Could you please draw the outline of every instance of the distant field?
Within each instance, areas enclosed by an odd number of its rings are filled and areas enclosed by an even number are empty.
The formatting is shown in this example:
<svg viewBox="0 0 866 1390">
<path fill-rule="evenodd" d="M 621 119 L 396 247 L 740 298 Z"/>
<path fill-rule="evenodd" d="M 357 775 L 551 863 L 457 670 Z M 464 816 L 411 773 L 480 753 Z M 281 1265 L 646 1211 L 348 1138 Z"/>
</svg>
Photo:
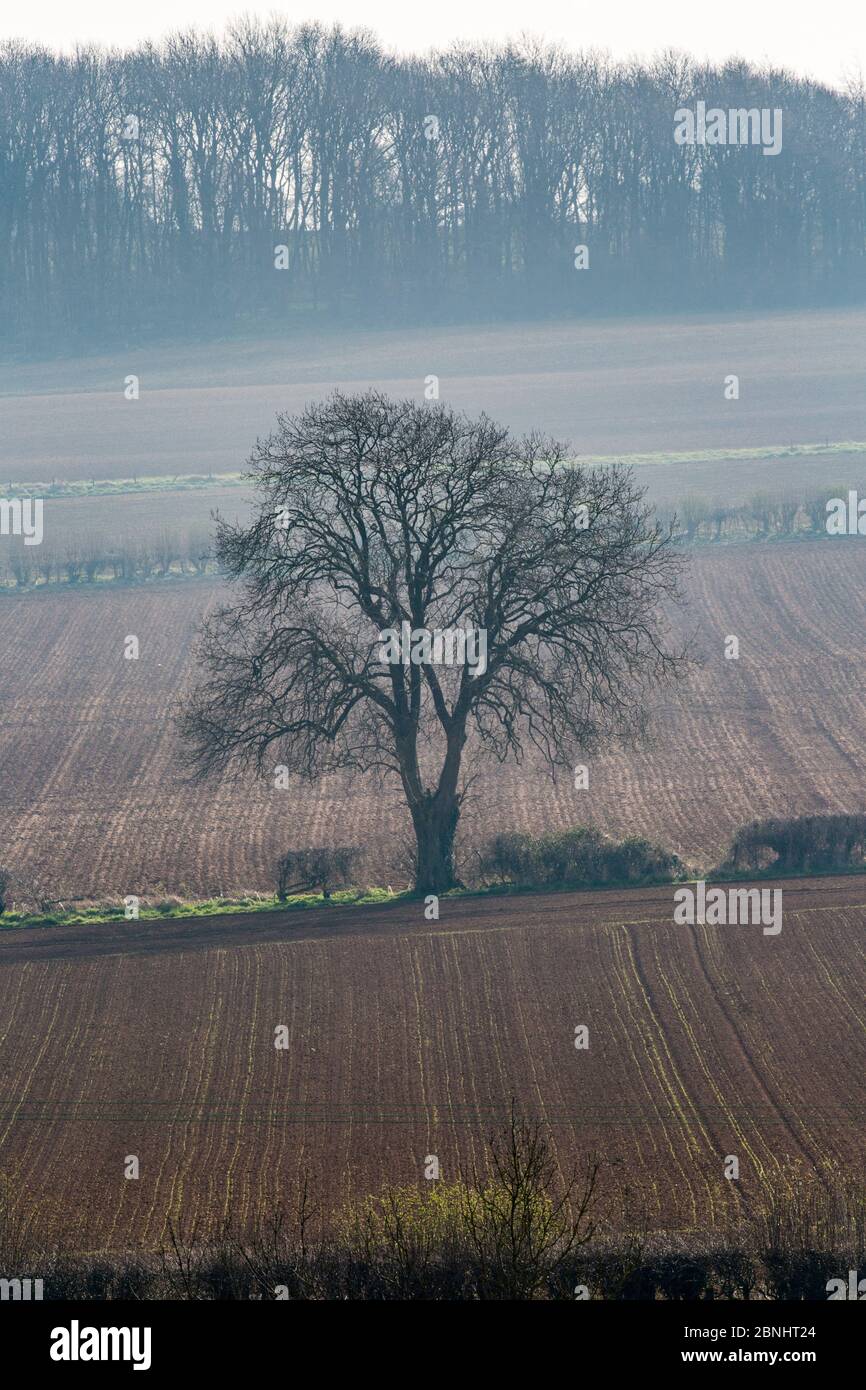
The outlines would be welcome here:
<svg viewBox="0 0 866 1390">
<path fill-rule="evenodd" d="M 821 491 L 827 496 L 834 495 L 831 489 L 856 489 L 861 496 L 866 495 L 866 456 L 861 452 L 838 450 L 831 453 L 795 454 L 780 453 L 773 458 L 679 461 L 662 465 L 648 462 L 635 468 L 636 482 L 647 491 L 648 500 L 657 505 L 679 506 L 687 495 L 695 494 L 731 506 L 741 505 L 756 493 L 764 492 L 776 497 L 792 496 L 802 501 Z"/>
<path fill-rule="evenodd" d="M 149 491 L 87 497 L 43 498 L 44 543 L 62 550 L 67 544 L 97 538 L 106 553 L 126 540 L 155 540 L 165 528 L 175 533 L 213 531 L 211 512 L 217 511 L 228 520 L 244 519 L 249 511 L 249 492 L 247 488 L 212 486 L 202 490 L 166 491 Z M 19 538 L 8 537 L 0 543 L 19 544 Z"/>
<path fill-rule="evenodd" d="M 147 348 L 102 357 L 0 367 L 0 482 L 235 471 L 242 467 L 257 436 L 269 432 L 277 410 L 295 411 L 339 385 L 351 390 L 370 385 L 421 400 L 427 375 L 439 376 L 441 399 L 474 413 L 482 409 L 518 430 L 538 429 L 569 439 L 581 454 L 668 452 L 866 439 L 862 364 L 866 355 L 866 310 L 557 323 L 305 335 L 284 341 L 193 344 L 182 348 Z M 722 381 L 731 372 L 740 377 L 740 400 L 725 401 Z M 124 400 L 124 379 L 134 373 L 140 380 L 140 400 Z"/>
<path fill-rule="evenodd" d="M 302 1165 L 324 1210 L 388 1182 L 421 1182 L 426 1154 L 438 1155 L 444 1180 L 454 1180 L 460 1164 L 484 1163 L 485 1138 L 504 1124 L 511 1095 L 547 1125 L 562 1169 L 593 1149 L 604 1159 L 602 1190 L 614 1222 L 622 1220 L 624 1187 L 653 1226 L 708 1228 L 747 1210 L 791 1161 L 863 1171 L 863 1075 L 866 1064 L 866 883 L 857 878 L 783 884 L 784 921 L 779 937 L 765 938 L 758 927 L 674 927 L 671 889 L 529 898 L 443 901 L 440 922 L 425 923 L 422 905 L 328 911 L 297 917 L 56 929 L 0 935 L 0 1162 L 22 1211 L 37 1210 L 37 1227 L 82 1250 L 151 1248 L 168 1239 L 167 1219 L 204 1238 L 230 1216 L 236 1224 L 291 1193 Z M 740 1157 L 740 1181 L 724 1180 L 726 1155 Z M 139 1180 L 124 1179 L 124 1162 L 131 1153 L 139 1158 Z M 578 1023 L 589 1027 L 589 1050 L 574 1049 Z M 288 1027 L 288 1049 L 274 1049 L 274 1029 Z"/>
<path fill-rule="evenodd" d="M 191 649 L 198 622 L 220 597 L 219 585 L 202 579 L 89 593 L 56 592 L 0 599 L 0 703 L 0 863 L 54 897 L 120 898 L 131 892 L 198 896 L 272 888 L 272 865 L 286 846 L 336 840 L 365 846 L 367 882 L 405 881 L 397 853 L 409 837 L 397 790 L 379 791 L 363 778 L 333 777 L 285 792 L 250 777 L 194 787 L 182 785 L 169 711 L 192 677 Z M 757 816 L 866 809 L 866 653 L 860 636 L 866 627 L 866 548 L 857 543 L 824 541 L 723 547 L 694 554 L 689 583 L 690 604 L 679 619 L 683 633 L 693 632 L 708 661 L 688 688 L 655 711 L 653 741 L 639 752 L 612 752 L 591 762 L 589 791 L 575 792 L 567 772 L 556 783 L 534 766 L 489 767 L 464 815 L 466 844 L 508 826 L 536 833 L 590 819 L 617 835 L 648 834 L 699 865 L 717 862 L 736 827 Z M 137 634 L 142 655 L 137 662 L 122 659 L 124 636 Z M 723 639 L 732 632 L 740 637 L 740 660 L 723 660 Z"/>
<path fill-rule="evenodd" d="M 85 546 L 96 539 L 101 553 L 123 548 L 124 544 L 157 544 L 163 532 L 178 538 L 213 534 L 213 511 L 230 521 L 245 521 L 251 513 L 253 494 L 248 484 L 221 485 L 217 479 L 202 488 L 154 489 L 106 494 L 43 497 L 45 545 L 62 558 L 68 547 Z M 854 489 L 866 497 L 866 450 L 785 457 L 661 463 L 647 462 L 635 466 L 636 482 L 646 489 L 649 502 L 665 507 L 679 507 L 687 496 L 695 494 L 736 507 L 758 491 L 807 499 L 821 489 L 830 497 L 832 489 Z M 24 543 L 19 537 L 5 537 L 0 543 L 11 550 Z M 41 555 L 34 548 L 30 557 L 37 562 Z M 5 555 L 0 551 L 0 570 Z"/>
<path fill-rule="evenodd" d="M 248 483 L 221 484 L 218 477 L 199 487 L 159 488 L 43 498 L 45 545 L 62 557 L 67 548 L 97 540 L 102 554 L 141 542 L 154 546 L 165 531 L 176 537 L 212 535 L 214 511 L 229 521 L 244 521 L 249 517 L 255 496 Z M 679 507 L 687 496 L 696 494 L 735 507 L 759 491 L 806 500 L 819 490 L 832 495 L 831 489 L 854 489 L 866 497 L 866 445 L 862 451 L 799 453 L 776 457 L 656 461 L 652 458 L 634 464 L 636 483 L 646 489 L 649 502 L 665 507 Z M 19 537 L 4 537 L 0 543 L 11 550 L 24 543 Z M 31 549 L 31 558 L 39 560 L 39 552 Z M 5 555 L 0 550 L 0 569 Z"/>
</svg>

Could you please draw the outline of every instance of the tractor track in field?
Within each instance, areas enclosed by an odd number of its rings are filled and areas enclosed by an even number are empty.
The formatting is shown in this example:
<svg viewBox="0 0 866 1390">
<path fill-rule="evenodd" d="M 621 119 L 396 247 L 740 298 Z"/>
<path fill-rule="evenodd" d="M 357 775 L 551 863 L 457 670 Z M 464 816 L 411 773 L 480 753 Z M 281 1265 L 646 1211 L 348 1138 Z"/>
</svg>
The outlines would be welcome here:
<svg viewBox="0 0 866 1390">
<path fill-rule="evenodd" d="M 791 1121 L 784 1105 L 776 1098 L 752 1055 L 745 1038 L 708 967 L 701 945 L 699 928 L 691 927 L 695 961 L 709 996 L 713 999 L 727 1026 L 727 1030 L 738 1053 L 745 1063 L 755 1086 L 766 1099 L 768 1110 L 778 1115 L 781 1126 L 789 1136 L 795 1148 L 805 1154 L 813 1165 L 818 1166 L 819 1160 L 812 1145 L 807 1141 L 802 1132 L 798 1133 Z"/>
</svg>

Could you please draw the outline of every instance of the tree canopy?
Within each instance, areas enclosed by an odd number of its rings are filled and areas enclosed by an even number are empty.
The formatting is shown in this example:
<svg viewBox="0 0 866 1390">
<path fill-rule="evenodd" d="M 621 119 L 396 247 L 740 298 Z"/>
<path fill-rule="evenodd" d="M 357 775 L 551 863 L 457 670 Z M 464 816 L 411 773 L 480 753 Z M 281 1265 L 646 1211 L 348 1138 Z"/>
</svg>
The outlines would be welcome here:
<svg viewBox="0 0 866 1390">
<path fill-rule="evenodd" d="M 666 646 L 664 603 L 675 596 L 679 558 L 624 467 L 586 468 L 572 461 L 563 445 L 536 435 L 518 439 L 484 416 L 473 421 L 441 404 L 420 405 L 371 392 L 355 396 L 336 394 L 295 418 L 279 417 L 275 433 L 255 446 L 248 473 L 258 490 L 257 510 L 249 525 L 219 523 L 216 547 L 220 563 L 239 590 L 207 623 L 200 647 L 203 677 L 180 717 L 193 768 L 203 775 L 238 759 L 266 772 L 277 761 L 307 780 L 344 767 L 396 776 L 402 786 L 417 840 L 417 889 L 438 891 L 454 884 L 453 843 L 466 783 L 466 749 L 502 761 L 534 747 L 553 767 L 616 737 L 633 737 L 643 728 L 650 692 L 676 675 L 684 655 Z M 400 659 L 387 659 L 387 634 L 458 631 L 482 635 L 485 661 L 448 660 L 448 649 L 403 647 Z"/>
</svg>

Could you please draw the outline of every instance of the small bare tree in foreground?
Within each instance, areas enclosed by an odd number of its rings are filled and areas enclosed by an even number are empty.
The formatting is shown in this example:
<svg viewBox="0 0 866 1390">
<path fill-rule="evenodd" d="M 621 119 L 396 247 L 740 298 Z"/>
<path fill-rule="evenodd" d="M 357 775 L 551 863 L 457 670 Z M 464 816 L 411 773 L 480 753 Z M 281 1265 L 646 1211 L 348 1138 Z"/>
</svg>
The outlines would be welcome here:
<svg viewBox="0 0 866 1390">
<path fill-rule="evenodd" d="M 251 525 L 219 523 L 215 542 L 218 561 L 240 592 L 207 622 L 199 652 L 205 674 L 179 718 L 192 767 L 202 776 L 238 759 L 268 775 L 277 761 L 310 781 L 338 769 L 374 770 L 399 780 L 416 837 L 415 890 L 438 893 L 455 885 L 454 838 L 467 786 L 464 754 L 467 744 L 501 762 L 533 745 L 551 765 L 570 763 L 612 737 L 633 737 L 643 726 L 651 694 L 676 675 L 684 655 L 667 649 L 663 605 L 675 595 L 679 562 L 671 533 L 658 526 L 626 469 L 580 467 L 561 445 L 535 435 L 519 440 L 483 416 L 473 421 L 440 404 L 419 405 L 371 392 L 356 396 L 335 395 L 294 418 L 280 416 L 275 434 L 256 445 L 248 474 L 261 496 Z M 478 659 L 463 657 L 455 635 L 469 633 Z M 452 636 L 437 649 L 429 645 L 436 633 Z"/>
<path fill-rule="evenodd" d="M 475 1260 L 478 1295 L 489 1298 L 524 1299 L 537 1297 L 578 1249 L 592 1240 L 596 1227 L 592 1214 L 596 1203 L 600 1164 L 590 1157 L 582 1169 L 561 1180 L 551 1149 L 539 1122 L 522 1119 L 512 1099 L 510 1123 L 504 1134 L 490 1137 L 491 1174 L 488 1178 L 476 1173 L 463 1190 L 463 1224 Z"/>
</svg>

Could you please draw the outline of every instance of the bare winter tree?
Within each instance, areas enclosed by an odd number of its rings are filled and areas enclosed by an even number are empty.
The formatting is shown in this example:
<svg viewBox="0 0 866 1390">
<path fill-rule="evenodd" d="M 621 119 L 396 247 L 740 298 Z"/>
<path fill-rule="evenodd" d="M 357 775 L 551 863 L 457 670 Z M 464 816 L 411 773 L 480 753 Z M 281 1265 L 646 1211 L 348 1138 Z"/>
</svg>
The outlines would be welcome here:
<svg viewBox="0 0 866 1390">
<path fill-rule="evenodd" d="M 565 1178 L 560 1175 L 553 1151 L 539 1121 L 525 1119 L 512 1098 L 509 1124 L 505 1132 L 489 1139 L 489 1176 L 476 1169 L 462 1191 L 461 1215 L 475 1263 L 479 1296 L 483 1298 L 531 1299 L 543 1295 L 566 1268 L 577 1251 L 591 1240 L 596 1231 L 595 1210 L 598 1200 L 599 1160 L 591 1155 Z"/>
<path fill-rule="evenodd" d="M 533 745 L 554 766 L 614 736 L 633 736 L 643 727 L 651 692 L 677 674 L 685 654 L 668 649 L 663 604 L 676 595 L 679 562 L 670 533 L 661 531 L 626 469 L 576 466 L 561 444 L 535 436 L 517 440 L 484 416 L 472 421 L 441 405 L 422 406 L 372 392 L 357 396 L 334 395 L 295 418 L 280 416 L 275 434 L 255 446 L 249 475 L 260 491 L 259 506 L 250 525 L 218 524 L 217 558 L 240 592 L 206 624 L 199 652 L 205 675 L 179 715 L 191 765 L 201 776 L 239 759 L 263 771 L 279 760 L 308 780 L 338 769 L 375 770 L 399 778 L 416 835 L 416 890 L 439 893 L 455 884 L 454 837 L 467 784 L 464 753 L 468 744 L 502 762 Z"/>
</svg>

